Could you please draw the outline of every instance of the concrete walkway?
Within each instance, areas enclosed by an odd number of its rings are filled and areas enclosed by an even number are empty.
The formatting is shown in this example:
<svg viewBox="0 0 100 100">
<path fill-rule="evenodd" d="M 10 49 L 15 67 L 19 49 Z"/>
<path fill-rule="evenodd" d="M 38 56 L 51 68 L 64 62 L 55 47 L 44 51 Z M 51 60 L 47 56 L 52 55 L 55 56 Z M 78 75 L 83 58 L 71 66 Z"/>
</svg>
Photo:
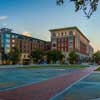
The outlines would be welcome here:
<svg viewBox="0 0 100 100">
<path fill-rule="evenodd" d="M 0 93 L 0 100 L 48 100 L 52 97 L 59 93 L 60 92 L 64 89 L 71 85 L 72 84 L 77 81 L 84 76 L 92 72 L 94 71 L 92 70 L 94 70 L 98 67 L 88 67 L 90 68 L 86 68 L 86 69 L 75 72 L 69 74 L 65 74 L 62 76 L 58 76 L 60 77 L 50 79 L 45 81 L 39 82 L 39 83 L 26 86 L 14 89 L 15 90 L 9 90 L 1 92 Z"/>
</svg>

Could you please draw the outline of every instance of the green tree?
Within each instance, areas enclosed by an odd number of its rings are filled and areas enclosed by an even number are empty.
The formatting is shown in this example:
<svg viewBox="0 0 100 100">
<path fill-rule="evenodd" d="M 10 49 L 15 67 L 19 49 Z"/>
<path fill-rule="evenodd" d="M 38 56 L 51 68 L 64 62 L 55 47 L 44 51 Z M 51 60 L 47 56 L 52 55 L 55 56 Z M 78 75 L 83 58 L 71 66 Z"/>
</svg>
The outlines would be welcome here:
<svg viewBox="0 0 100 100">
<path fill-rule="evenodd" d="M 47 53 L 47 57 L 49 62 L 53 61 L 54 64 L 57 60 L 61 60 L 64 56 L 60 51 L 56 50 L 49 50 Z"/>
<path fill-rule="evenodd" d="M 37 48 L 38 49 L 34 49 L 31 54 L 31 56 L 34 62 L 35 60 L 37 62 L 40 58 L 41 60 L 44 54 L 45 53 L 41 50 Z"/>
<path fill-rule="evenodd" d="M 98 52 L 94 53 L 94 59 L 97 64 L 99 60 L 100 62 L 100 51 L 96 51 Z"/>
<path fill-rule="evenodd" d="M 8 57 L 9 55 L 9 60 L 12 61 L 12 64 L 17 64 L 20 60 L 20 54 L 21 54 L 19 49 L 17 47 L 13 47 L 12 49 L 13 50 L 9 52 Z"/>
<path fill-rule="evenodd" d="M 68 60 L 70 64 L 75 64 L 79 56 L 78 57 L 78 53 L 77 55 L 75 51 L 71 51 L 68 56 Z"/>
<path fill-rule="evenodd" d="M 78 12 L 76 11 L 82 10 L 88 19 L 89 18 L 90 18 L 93 13 L 97 10 L 97 6 L 99 2 L 99 0 L 70 0 L 70 2 L 73 2 L 75 7 L 75 11 Z M 58 5 L 62 5 L 65 1 L 66 0 L 56 0 L 56 1 Z"/>
</svg>

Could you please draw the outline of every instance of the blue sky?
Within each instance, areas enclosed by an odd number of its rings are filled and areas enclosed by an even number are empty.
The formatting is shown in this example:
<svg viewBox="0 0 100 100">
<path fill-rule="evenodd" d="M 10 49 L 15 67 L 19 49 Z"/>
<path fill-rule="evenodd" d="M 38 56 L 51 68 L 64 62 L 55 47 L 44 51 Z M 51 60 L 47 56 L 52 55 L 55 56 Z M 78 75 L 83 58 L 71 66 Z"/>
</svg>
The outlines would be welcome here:
<svg viewBox="0 0 100 100">
<path fill-rule="evenodd" d="M 100 25 L 100 4 L 98 7 L 97 11 L 93 14 L 91 18 L 89 19 L 86 18 L 83 12 L 80 11 L 76 13 L 74 8 L 73 3 L 69 2 L 69 0 L 66 0 L 65 4 L 62 6 L 57 6 L 56 4 L 56 0 L 0 0 L 0 27 L 5 27 L 13 29 L 14 31 L 19 33 L 20 34 L 24 32 L 30 32 L 32 36 L 38 38 L 46 40 L 50 40 L 50 34 L 48 30 L 54 28 L 66 27 L 73 26 L 77 26 L 91 41 L 91 43 L 95 49 L 96 50 L 98 50 L 100 47 L 99 42 L 100 44 L 100 29 L 99 31 Z"/>
</svg>

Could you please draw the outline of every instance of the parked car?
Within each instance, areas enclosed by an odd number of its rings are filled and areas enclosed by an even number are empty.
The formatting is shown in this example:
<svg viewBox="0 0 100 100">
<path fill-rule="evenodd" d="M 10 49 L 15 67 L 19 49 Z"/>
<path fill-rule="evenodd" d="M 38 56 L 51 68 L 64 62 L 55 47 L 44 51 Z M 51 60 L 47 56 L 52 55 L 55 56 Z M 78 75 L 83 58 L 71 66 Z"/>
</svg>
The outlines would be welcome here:
<svg viewBox="0 0 100 100">
<path fill-rule="evenodd" d="M 39 59 L 38 64 L 48 64 L 48 61 L 40 60 Z"/>
</svg>

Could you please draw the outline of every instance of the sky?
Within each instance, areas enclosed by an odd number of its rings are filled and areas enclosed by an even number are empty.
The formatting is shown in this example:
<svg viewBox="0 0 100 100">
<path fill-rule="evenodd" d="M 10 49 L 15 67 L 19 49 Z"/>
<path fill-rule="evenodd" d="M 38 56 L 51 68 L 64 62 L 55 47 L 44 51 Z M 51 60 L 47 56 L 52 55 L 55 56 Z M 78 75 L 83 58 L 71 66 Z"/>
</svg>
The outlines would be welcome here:
<svg viewBox="0 0 100 100">
<path fill-rule="evenodd" d="M 100 5 L 98 5 L 98 8 L 96 12 L 92 15 L 90 19 L 87 19 L 82 11 L 76 12 L 74 6 L 72 2 L 69 2 L 69 0 L 65 0 L 65 1 L 64 5 L 60 6 L 57 6 L 56 1 L 57 0 L 0 0 L 0 28 L 2 28 L 4 27 L 13 29 L 13 31 L 19 33 L 17 34 L 21 34 L 24 32 L 29 32 L 31 35 L 33 37 L 49 41 L 50 39 L 50 33 L 48 30 L 56 28 L 60 28 L 73 26 L 77 26 L 88 38 L 91 42 L 91 44 L 94 48 L 95 50 L 99 50 L 100 48 L 100 44 L 99 46 L 100 40 Z"/>
</svg>

